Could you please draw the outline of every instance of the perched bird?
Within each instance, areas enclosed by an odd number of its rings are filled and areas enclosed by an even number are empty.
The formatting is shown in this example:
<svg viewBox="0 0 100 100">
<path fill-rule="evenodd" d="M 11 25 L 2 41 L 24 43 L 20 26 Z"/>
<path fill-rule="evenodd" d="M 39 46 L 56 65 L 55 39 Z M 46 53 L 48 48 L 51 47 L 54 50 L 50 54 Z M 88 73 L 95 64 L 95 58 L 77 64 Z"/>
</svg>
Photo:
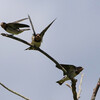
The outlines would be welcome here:
<svg viewBox="0 0 100 100">
<path fill-rule="evenodd" d="M 29 18 L 24 18 L 20 20 L 14 22 L 8 23 L 3 22 L 0 24 L 3 29 L 9 33 L 13 34 L 11 35 L 16 35 L 28 30 L 31 30 L 29 28 L 27 29 L 21 29 L 19 28 L 29 27 L 29 25 L 18 23 L 24 20 L 28 19 Z"/>
<path fill-rule="evenodd" d="M 60 85 L 62 85 L 65 81 L 70 80 L 68 77 L 73 78 L 79 74 L 83 69 L 83 68 L 79 66 L 79 67 L 74 66 L 74 65 L 60 64 L 67 72 L 67 75 L 64 71 L 63 73 L 64 77 L 60 80 L 56 82 Z M 57 64 L 56 66 L 57 68 L 61 70 L 61 69 Z"/>
<path fill-rule="evenodd" d="M 24 50 L 32 50 L 32 49 L 39 48 L 43 39 L 43 36 L 44 36 L 45 32 L 48 30 L 49 27 L 52 25 L 53 22 L 57 19 L 53 20 L 41 33 L 38 33 L 36 34 L 35 30 L 34 30 L 34 26 L 33 26 L 30 16 L 28 15 L 29 20 L 32 27 L 32 30 L 33 30 L 32 41 L 31 43 L 33 45 L 33 47 L 30 47 Z M 34 47 L 36 47 L 34 48 Z"/>
</svg>

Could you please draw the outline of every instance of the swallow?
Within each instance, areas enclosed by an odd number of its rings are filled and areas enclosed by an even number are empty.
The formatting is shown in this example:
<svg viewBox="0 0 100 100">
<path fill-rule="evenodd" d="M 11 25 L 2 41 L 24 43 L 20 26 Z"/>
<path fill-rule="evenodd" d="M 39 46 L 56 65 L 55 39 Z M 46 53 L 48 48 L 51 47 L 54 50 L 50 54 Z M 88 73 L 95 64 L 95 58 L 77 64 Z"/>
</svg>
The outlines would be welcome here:
<svg viewBox="0 0 100 100">
<path fill-rule="evenodd" d="M 41 43 L 43 39 L 43 37 L 45 33 L 48 29 L 53 23 L 56 19 L 55 19 L 43 30 L 42 31 L 42 32 L 36 34 L 34 27 L 31 20 L 30 16 L 28 15 L 29 20 L 32 27 L 33 33 L 32 38 L 32 42 L 31 43 L 33 46 L 26 49 L 24 50 L 30 50 L 37 48 L 39 48 L 41 45 Z M 34 48 L 34 47 L 35 47 L 36 48 Z"/>
<path fill-rule="evenodd" d="M 29 28 L 27 29 L 21 29 L 19 28 L 29 27 L 29 25 L 25 24 L 18 23 L 24 20 L 29 19 L 27 18 L 22 18 L 24 19 L 20 19 L 20 20 L 9 23 L 2 22 L 0 26 L 6 31 L 9 33 L 11 33 L 13 35 L 17 35 L 25 31 L 30 30 Z"/>
<path fill-rule="evenodd" d="M 68 77 L 69 76 L 71 78 L 73 78 L 79 74 L 83 69 L 83 68 L 79 66 L 80 67 L 77 67 L 73 65 L 63 64 L 59 64 L 67 71 L 67 75 L 64 71 L 63 73 L 64 77 L 60 80 L 55 83 L 59 83 L 57 84 L 62 85 L 65 81 L 70 80 Z M 60 67 L 56 65 L 57 68 L 61 70 L 61 68 Z"/>
</svg>

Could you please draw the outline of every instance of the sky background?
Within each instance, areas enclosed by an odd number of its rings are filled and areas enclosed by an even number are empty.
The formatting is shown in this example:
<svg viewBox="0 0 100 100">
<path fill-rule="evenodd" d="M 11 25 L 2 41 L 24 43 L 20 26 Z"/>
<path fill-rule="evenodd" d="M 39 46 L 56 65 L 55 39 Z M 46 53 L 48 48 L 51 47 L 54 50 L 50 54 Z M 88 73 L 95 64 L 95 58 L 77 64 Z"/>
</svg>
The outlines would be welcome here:
<svg viewBox="0 0 100 100">
<path fill-rule="evenodd" d="M 42 43 L 41 48 L 53 57 L 60 63 L 68 64 L 72 64 L 78 66 L 82 66 L 85 70 L 81 72 L 85 74 L 84 75 L 82 86 L 82 91 L 80 100 L 90 100 L 91 96 L 93 92 L 93 88 L 95 87 L 100 76 L 100 19 L 100 0 L 0 0 L 0 22 L 11 22 L 27 17 L 28 13 L 30 15 L 37 33 L 41 32 L 46 26 L 56 18 L 57 19 L 48 30 L 45 35 Z M 63 77 L 62 71 L 56 68 L 54 63 L 38 51 L 24 51 L 28 46 L 24 44 L 14 40 L 4 37 L 0 36 L 0 82 L 7 86 L 9 88 L 27 97 L 31 100 L 73 100 L 72 94 L 71 90 L 64 84 L 66 83 L 70 84 L 70 81 L 65 82 L 61 87 L 55 82 Z M 0 85 L 0 100 L 23 100 L 23 99 L 11 93 L 6 90 Z M 32 30 L 20 34 L 16 36 L 26 40 L 31 43 Z M 75 78 L 78 79 L 77 86 L 78 91 L 79 81 L 81 77 L 81 74 Z M 97 95 L 95 100 L 100 100 L 100 89 Z M 0 33 L 7 33 L 0 26 Z M 30 25 L 28 20 L 22 22 Z"/>
</svg>

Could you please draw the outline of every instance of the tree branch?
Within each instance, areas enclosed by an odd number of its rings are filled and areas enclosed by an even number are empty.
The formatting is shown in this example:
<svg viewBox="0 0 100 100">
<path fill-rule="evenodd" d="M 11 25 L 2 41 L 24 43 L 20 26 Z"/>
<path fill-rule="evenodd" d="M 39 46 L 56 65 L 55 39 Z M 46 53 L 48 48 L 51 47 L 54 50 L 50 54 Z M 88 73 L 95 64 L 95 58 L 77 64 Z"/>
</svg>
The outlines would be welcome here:
<svg viewBox="0 0 100 100">
<path fill-rule="evenodd" d="M 95 100 L 96 96 L 100 86 L 100 77 L 96 86 L 93 91 L 93 93 L 91 99 L 91 100 Z"/>
<path fill-rule="evenodd" d="M 37 50 L 46 56 L 51 60 L 57 65 L 58 65 L 58 68 L 59 66 L 62 70 L 62 72 L 63 70 L 66 74 L 67 72 L 56 60 L 44 51 L 42 49 L 34 47 L 35 46 L 31 45 L 32 44 L 24 40 L 19 38 L 12 35 L 7 34 L 3 33 L 1 33 L 1 35 L 7 37 L 18 41 L 30 46 L 35 48 L 35 50 Z M 69 78 L 71 79 L 70 76 Z"/>
<path fill-rule="evenodd" d="M 67 86 L 71 89 L 73 88 L 67 83 L 66 82 L 66 86 Z"/>
<path fill-rule="evenodd" d="M 80 98 L 80 95 L 82 90 L 81 87 L 84 74 L 81 74 L 80 84 L 79 84 L 79 92 L 77 93 L 77 100 Z M 72 83 L 73 84 L 73 88 L 75 89 L 73 91 L 77 91 L 75 90 L 76 87 L 75 86 L 76 83 Z M 66 86 L 68 86 L 72 90 L 72 86 L 71 86 L 70 85 L 66 83 Z M 76 98 L 76 93 L 75 92 L 72 93 L 75 95 L 74 98 Z M 76 100 L 76 99 L 75 99 Z"/>
<path fill-rule="evenodd" d="M 39 48 L 36 48 L 34 49 L 40 52 L 50 59 L 52 61 L 59 67 L 63 70 L 62 71 L 68 75 L 66 70 L 52 57 L 44 51 L 43 50 Z M 3 33 L 1 33 L 1 35 L 7 37 L 18 41 L 28 45 L 32 47 L 34 46 L 32 45 L 28 42 L 22 39 L 15 37 L 15 36 Z M 76 81 L 77 83 L 76 79 L 73 78 L 73 79 L 69 76 L 67 77 L 71 80 L 72 84 L 72 91 L 74 100 L 77 100 L 77 96 L 76 87 Z"/>
<path fill-rule="evenodd" d="M 75 100 L 79 100 L 77 98 L 76 85 L 77 80 L 73 78 L 73 79 L 68 76 L 71 80 L 72 84 L 71 86 L 72 86 L 73 99 Z M 51 60 L 57 65 L 60 67 L 61 67 L 61 68 L 66 74 L 66 70 L 53 58 L 45 52 L 39 48 L 38 51 L 39 51 L 49 58 Z"/>
<path fill-rule="evenodd" d="M 26 100 L 31 100 L 27 98 L 16 92 L 10 89 L 3 84 L 1 82 L 0 85 L 4 87 L 5 89 L 14 94 L 21 97 L 22 98 Z"/>
<path fill-rule="evenodd" d="M 38 48 L 37 50 L 43 54 L 51 60 L 57 65 L 59 65 L 57 66 L 61 68 L 63 72 L 67 73 L 67 72 L 56 60 L 44 51 L 42 49 Z"/>
<path fill-rule="evenodd" d="M 15 37 L 15 36 L 3 33 L 1 33 L 1 35 L 7 37 L 18 41 L 30 46 L 32 46 L 30 43 L 22 39 Z"/>
<path fill-rule="evenodd" d="M 74 100 L 79 100 L 77 98 L 76 85 L 77 80 L 75 79 L 71 79 L 72 84 L 71 85 L 72 89 L 73 97 Z"/>
<path fill-rule="evenodd" d="M 76 88 L 76 84 L 77 80 L 73 79 L 71 81 L 72 83 L 70 87 L 70 85 L 66 83 L 67 86 L 71 89 L 73 94 L 73 98 L 74 100 L 78 100 L 77 95 Z"/>
</svg>

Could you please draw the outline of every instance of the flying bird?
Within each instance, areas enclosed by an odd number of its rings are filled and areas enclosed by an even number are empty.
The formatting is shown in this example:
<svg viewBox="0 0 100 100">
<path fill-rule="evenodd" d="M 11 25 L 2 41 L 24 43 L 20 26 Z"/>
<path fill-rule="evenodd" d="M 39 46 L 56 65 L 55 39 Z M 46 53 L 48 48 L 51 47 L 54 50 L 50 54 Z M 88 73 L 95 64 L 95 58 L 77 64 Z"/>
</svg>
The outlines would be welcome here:
<svg viewBox="0 0 100 100">
<path fill-rule="evenodd" d="M 31 20 L 30 16 L 28 15 L 29 20 L 32 27 L 33 33 L 32 38 L 32 42 L 31 43 L 33 46 L 26 49 L 24 50 L 31 50 L 37 48 L 39 48 L 43 39 L 43 37 L 45 33 L 48 29 L 53 23 L 56 19 L 55 19 L 43 30 L 42 31 L 42 32 L 36 34 L 34 27 Z"/>
<path fill-rule="evenodd" d="M 63 73 L 64 77 L 60 80 L 55 83 L 59 83 L 57 84 L 62 85 L 65 81 L 70 80 L 68 77 L 69 76 L 71 78 L 73 78 L 79 74 L 83 69 L 83 68 L 79 66 L 80 67 L 77 67 L 73 65 L 63 64 L 59 64 L 67 71 L 67 75 L 64 71 Z M 57 68 L 61 70 L 61 69 L 57 64 L 56 66 Z"/>
<path fill-rule="evenodd" d="M 24 19 L 20 19 L 20 20 L 8 23 L 3 22 L 0 24 L 3 29 L 9 33 L 11 33 L 13 35 L 17 35 L 25 31 L 30 30 L 29 28 L 25 29 L 21 29 L 19 28 L 29 27 L 29 25 L 25 24 L 18 23 L 24 20 L 29 19 L 27 18 L 22 18 Z"/>
</svg>

